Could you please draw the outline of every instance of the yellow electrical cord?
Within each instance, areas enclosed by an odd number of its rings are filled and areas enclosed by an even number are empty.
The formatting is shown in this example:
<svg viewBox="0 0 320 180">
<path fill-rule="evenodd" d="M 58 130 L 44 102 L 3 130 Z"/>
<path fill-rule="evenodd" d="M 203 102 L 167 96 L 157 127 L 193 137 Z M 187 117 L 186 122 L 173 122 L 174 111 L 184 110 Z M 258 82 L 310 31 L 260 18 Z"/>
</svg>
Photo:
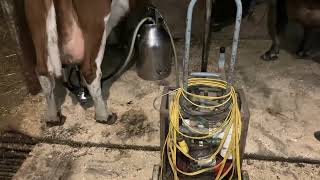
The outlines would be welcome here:
<svg viewBox="0 0 320 180">
<path fill-rule="evenodd" d="M 199 95 L 188 92 L 182 88 L 175 89 L 175 94 L 170 104 L 169 117 L 170 121 L 168 133 L 162 151 L 162 165 L 163 163 L 165 151 L 166 151 L 169 163 L 173 173 L 174 180 L 179 180 L 178 172 L 187 176 L 194 176 L 210 171 L 214 171 L 217 167 L 219 169 L 215 179 L 218 180 L 223 179 L 232 170 L 231 176 L 228 178 L 232 180 L 235 170 L 239 180 L 241 180 L 240 155 L 239 150 L 239 144 L 241 133 L 241 115 L 238 107 L 237 96 L 235 89 L 227 84 L 227 82 L 220 80 L 208 78 L 192 78 L 188 80 L 188 87 L 203 85 L 210 88 L 220 88 L 228 91 L 225 95 L 218 97 L 214 97 Z M 180 111 L 180 98 L 184 98 L 187 102 L 196 107 L 212 110 L 221 107 L 230 101 L 230 112 L 220 126 L 214 129 L 210 129 L 206 132 L 201 132 L 189 126 L 183 117 Z M 222 131 L 224 134 L 216 151 L 208 158 L 199 160 L 194 158 L 185 151 L 185 144 L 181 148 L 177 139 L 177 135 L 181 135 L 185 138 L 194 139 L 204 139 L 212 137 Z M 213 167 L 201 169 L 194 172 L 184 172 L 178 168 L 176 163 L 177 157 L 176 157 L 178 150 L 186 157 L 193 161 L 198 162 L 212 160 L 222 149 L 227 137 L 231 132 L 231 140 L 222 161 Z M 188 98 L 189 97 L 206 100 L 219 100 L 224 102 L 217 105 L 211 106 L 198 105 Z M 180 132 L 179 127 L 180 120 L 194 133 L 201 135 L 202 136 L 190 136 Z M 223 172 L 227 159 L 231 156 L 233 161 L 224 173 Z M 162 174 L 163 170 L 161 165 L 161 172 L 160 179 L 162 179 Z"/>
</svg>

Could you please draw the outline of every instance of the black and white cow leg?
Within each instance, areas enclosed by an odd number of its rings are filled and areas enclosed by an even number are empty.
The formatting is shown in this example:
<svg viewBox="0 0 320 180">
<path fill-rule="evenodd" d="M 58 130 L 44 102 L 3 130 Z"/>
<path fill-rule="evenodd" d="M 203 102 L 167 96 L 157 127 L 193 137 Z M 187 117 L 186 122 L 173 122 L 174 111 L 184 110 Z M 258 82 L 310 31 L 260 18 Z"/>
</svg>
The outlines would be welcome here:
<svg viewBox="0 0 320 180">
<path fill-rule="evenodd" d="M 296 50 L 296 55 L 300 58 L 305 58 L 311 56 L 312 53 L 306 48 L 306 45 L 310 37 L 311 31 L 310 29 L 306 28 L 304 28 L 304 31 L 302 40 L 299 45 L 297 52 Z"/>
<path fill-rule="evenodd" d="M 54 95 L 53 91 L 55 86 L 55 80 L 52 76 L 46 77 L 48 76 L 38 76 L 39 81 L 41 85 L 44 95 L 45 93 L 47 104 L 47 108 L 48 106 L 47 117 L 46 122 L 48 126 L 55 126 L 64 124 L 66 117 L 62 115 L 56 104 Z"/>
<path fill-rule="evenodd" d="M 281 29 L 278 24 L 279 20 L 279 18 L 277 14 L 277 4 L 276 0 L 270 0 L 268 3 L 269 7 L 268 14 L 268 30 L 272 40 L 272 44 L 269 50 L 262 55 L 261 58 L 262 60 L 267 61 L 274 61 L 278 59 L 278 57 L 280 49 L 280 38 L 279 36 Z"/>
</svg>

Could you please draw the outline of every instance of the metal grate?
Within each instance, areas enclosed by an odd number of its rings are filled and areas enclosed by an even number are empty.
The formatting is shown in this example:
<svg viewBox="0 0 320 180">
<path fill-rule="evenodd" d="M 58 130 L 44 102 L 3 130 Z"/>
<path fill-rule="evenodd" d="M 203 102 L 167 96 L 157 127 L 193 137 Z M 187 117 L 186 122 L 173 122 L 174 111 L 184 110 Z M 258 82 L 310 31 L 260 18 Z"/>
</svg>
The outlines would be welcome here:
<svg viewBox="0 0 320 180">
<path fill-rule="evenodd" d="M 23 162 L 31 151 L 33 146 L 34 146 L 35 142 L 32 138 L 20 134 L 14 133 L 7 133 L 0 136 L 0 180 L 10 180 L 16 173 L 22 164 Z"/>
</svg>

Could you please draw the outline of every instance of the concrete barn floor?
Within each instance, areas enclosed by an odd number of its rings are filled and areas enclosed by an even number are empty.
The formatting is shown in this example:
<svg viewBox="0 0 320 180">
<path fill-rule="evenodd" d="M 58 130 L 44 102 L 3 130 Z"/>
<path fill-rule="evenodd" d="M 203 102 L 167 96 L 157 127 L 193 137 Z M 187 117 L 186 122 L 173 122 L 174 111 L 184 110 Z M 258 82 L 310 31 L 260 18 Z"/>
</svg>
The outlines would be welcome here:
<svg viewBox="0 0 320 180">
<path fill-rule="evenodd" d="M 251 153 L 284 157 L 291 157 L 308 158 L 320 160 L 320 143 L 314 139 L 313 133 L 320 129 L 320 117 L 318 113 L 320 109 L 320 64 L 310 60 L 297 59 L 285 51 L 281 52 L 280 61 L 272 62 L 263 62 L 258 58 L 270 45 L 270 41 L 256 40 L 242 40 L 240 44 L 238 62 L 236 70 L 237 76 L 236 86 L 244 89 L 249 105 L 251 115 L 246 149 L 246 153 Z M 152 107 L 153 99 L 161 95 L 163 86 L 174 85 L 174 74 L 165 80 L 157 82 L 148 82 L 137 77 L 133 67 L 121 76 L 110 88 L 106 87 L 104 93 L 108 97 L 107 101 L 110 109 L 118 114 L 119 118 L 116 124 L 110 126 L 96 123 L 93 118 L 94 112 L 93 106 L 85 109 L 75 102 L 71 95 L 67 94 L 65 98 L 59 98 L 63 101 L 62 110 L 63 114 L 67 116 L 67 120 L 63 126 L 47 128 L 44 123 L 46 105 L 43 95 L 25 97 L 21 104 L 11 109 L 7 119 L 16 118 L 20 121 L 16 126 L 17 130 L 31 136 L 64 141 L 86 142 L 123 145 L 150 146 L 159 147 L 159 112 Z M 91 161 L 86 153 L 72 160 L 70 171 L 70 179 L 81 177 L 85 179 L 93 179 L 97 178 L 106 179 L 149 179 L 152 169 L 151 164 L 159 163 L 159 152 L 145 153 L 138 151 L 125 151 L 130 157 L 125 156 L 113 164 L 108 164 Z M 250 160 L 244 168 L 249 170 L 249 175 L 255 179 L 319 179 L 320 167 L 315 165 L 276 163 Z M 216 58 L 219 46 L 224 46 L 230 51 L 231 41 L 214 41 L 211 48 L 209 71 L 215 68 L 213 63 Z M 105 153 L 105 149 L 93 148 L 89 154 L 102 161 L 110 159 L 113 153 L 117 154 L 119 150 L 109 150 Z M 201 47 L 199 43 L 194 43 L 191 50 L 192 58 L 191 68 L 196 71 L 199 67 Z M 45 145 L 48 153 L 52 151 L 70 154 L 70 151 L 66 151 L 58 146 Z M 178 42 L 177 45 L 180 61 L 182 57 L 183 51 L 182 42 Z M 33 155 L 29 161 L 41 163 L 41 156 Z M 118 169 L 120 162 L 125 164 L 123 168 L 128 167 L 128 169 Z M 34 148 L 34 152 L 42 152 L 41 147 Z M 141 163 L 134 165 L 138 156 Z M 92 176 L 92 171 L 101 172 L 97 174 Z M 81 148 L 76 151 L 86 151 L 86 148 Z M 105 165 L 110 169 L 110 173 L 105 170 Z M 160 106 L 158 101 L 155 106 Z"/>
<path fill-rule="evenodd" d="M 298 60 L 283 52 L 280 61 L 268 63 L 260 60 L 259 56 L 269 45 L 268 41 L 241 41 L 237 71 L 237 86 L 244 88 L 251 114 L 248 142 L 246 153 L 260 153 L 288 157 L 303 157 L 320 159 L 320 143 L 314 139 L 313 133 L 320 129 L 320 118 L 318 114 L 320 106 L 320 80 L 320 64 L 307 60 Z M 97 123 L 93 120 L 94 112 L 93 106 L 86 109 L 75 103 L 71 95 L 66 96 L 62 105 L 62 112 L 67 118 L 65 125 L 49 128 L 45 127 L 44 121 L 46 108 L 44 99 L 42 95 L 26 98 L 23 103 L 12 110 L 15 114 L 20 115 L 21 120 L 20 127 L 29 134 L 33 136 L 64 140 L 70 140 L 80 142 L 105 143 L 150 146 L 159 146 L 159 113 L 152 105 L 154 99 L 162 94 L 163 85 L 174 85 L 174 75 L 165 80 L 157 82 L 151 82 L 140 79 L 132 68 L 112 84 L 108 92 L 104 91 L 108 96 L 107 102 L 110 109 L 118 114 L 119 118 L 115 125 L 110 126 Z M 200 46 L 196 45 L 192 48 L 193 69 L 197 69 L 197 59 L 199 59 Z M 214 61 L 216 53 L 212 53 L 210 60 Z M 216 52 L 217 48 L 213 47 L 211 52 Z M 221 43 L 227 45 L 228 41 Z M 178 45 L 179 49 L 183 48 Z"/>
<path fill-rule="evenodd" d="M 68 146 L 58 145 L 38 144 L 30 154 L 30 157 L 26 160 L 13 179 L 18 180 L 50 179 L 55 180 L 61 179 L 76 180 L 104 180 L 108 179 L 117 180 L 149 180 L 152 176 L 153 165 L 159 163 L 160 159 L 160 155 L 159 152 L 151 152 L 128 150 L 114 150 L 102 148 L 72 148 Z M 283 180 L 304 179 L 304 180 L 319 179 L 319 165 L 301 164 L 291 164 L 279 162 L 266 162 L 260 161 L 244 160 L 243 169 L 247 170 L 251 179 L 254 180 L 262 180 L 279 179 Z M 53 167 L 60 167 L 53 171 L 52 172 Z"/>
</svg>

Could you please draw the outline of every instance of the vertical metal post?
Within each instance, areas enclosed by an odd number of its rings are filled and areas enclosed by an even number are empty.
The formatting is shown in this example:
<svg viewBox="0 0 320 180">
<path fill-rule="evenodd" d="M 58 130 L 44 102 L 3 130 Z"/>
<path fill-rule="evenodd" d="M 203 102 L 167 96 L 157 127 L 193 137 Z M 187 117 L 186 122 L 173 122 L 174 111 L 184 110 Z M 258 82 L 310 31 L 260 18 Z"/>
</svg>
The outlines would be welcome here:
<svg viewBox="0 0 320 180">
<path fill-rule="evenodd" d="M 228 84 L 231 85 L 233 84 L 234 80 L 234 69 L 236 62 L 237 51 L 238 47 L 239 37 L 241 23 L 242 15 L 242 4 L 241 0 L 235 0 L 236 5 L 237 9 L 236 19 L 235 24 L 235 28 L 233 40 L 231 56 L 230 66 L 229 71 Z"/>
<path fill-rule="evenodd" d="M 4 14 L 9 30 L 11 36 L 15 43 L 16 47 L 16 52 L 18 59 L 20 65 L 24 75 L 25 80 L 28 90 L 32 94 L 37 94 L 41 89 L 38 79 L 36 75 L 35 70 L 36 59 L 34 47 L 32 41 L 25 18 L 24 9 L 24 1 L 18 0 L 1 0 L 0 5 Z"/>
<path fill-rule="evenodd" d="M 192 28 L 192 20 L 193 10 L 197 0 L 191 0 L 189 5 L 188 8 L 186 23 L 186 27 L 185 42 L 185 55 L 183 61 L 183 87 L 186 91 L 187 90 L 188 82 L 189 69 L 190 51 L 191 32 Z"/>
<path fill-rule="evenodd" d="M 207 71 L 208 61 L 209 50 L 210 46 L 211 28 L 210 29 L 211 24 L 211 20 L 212 8 L 213 0 L 206 0 L 206 7 L 205 24 L 203 40 L 202 55 L 201 68 L 201 72 L 205 72 Z"/>
</svg>

